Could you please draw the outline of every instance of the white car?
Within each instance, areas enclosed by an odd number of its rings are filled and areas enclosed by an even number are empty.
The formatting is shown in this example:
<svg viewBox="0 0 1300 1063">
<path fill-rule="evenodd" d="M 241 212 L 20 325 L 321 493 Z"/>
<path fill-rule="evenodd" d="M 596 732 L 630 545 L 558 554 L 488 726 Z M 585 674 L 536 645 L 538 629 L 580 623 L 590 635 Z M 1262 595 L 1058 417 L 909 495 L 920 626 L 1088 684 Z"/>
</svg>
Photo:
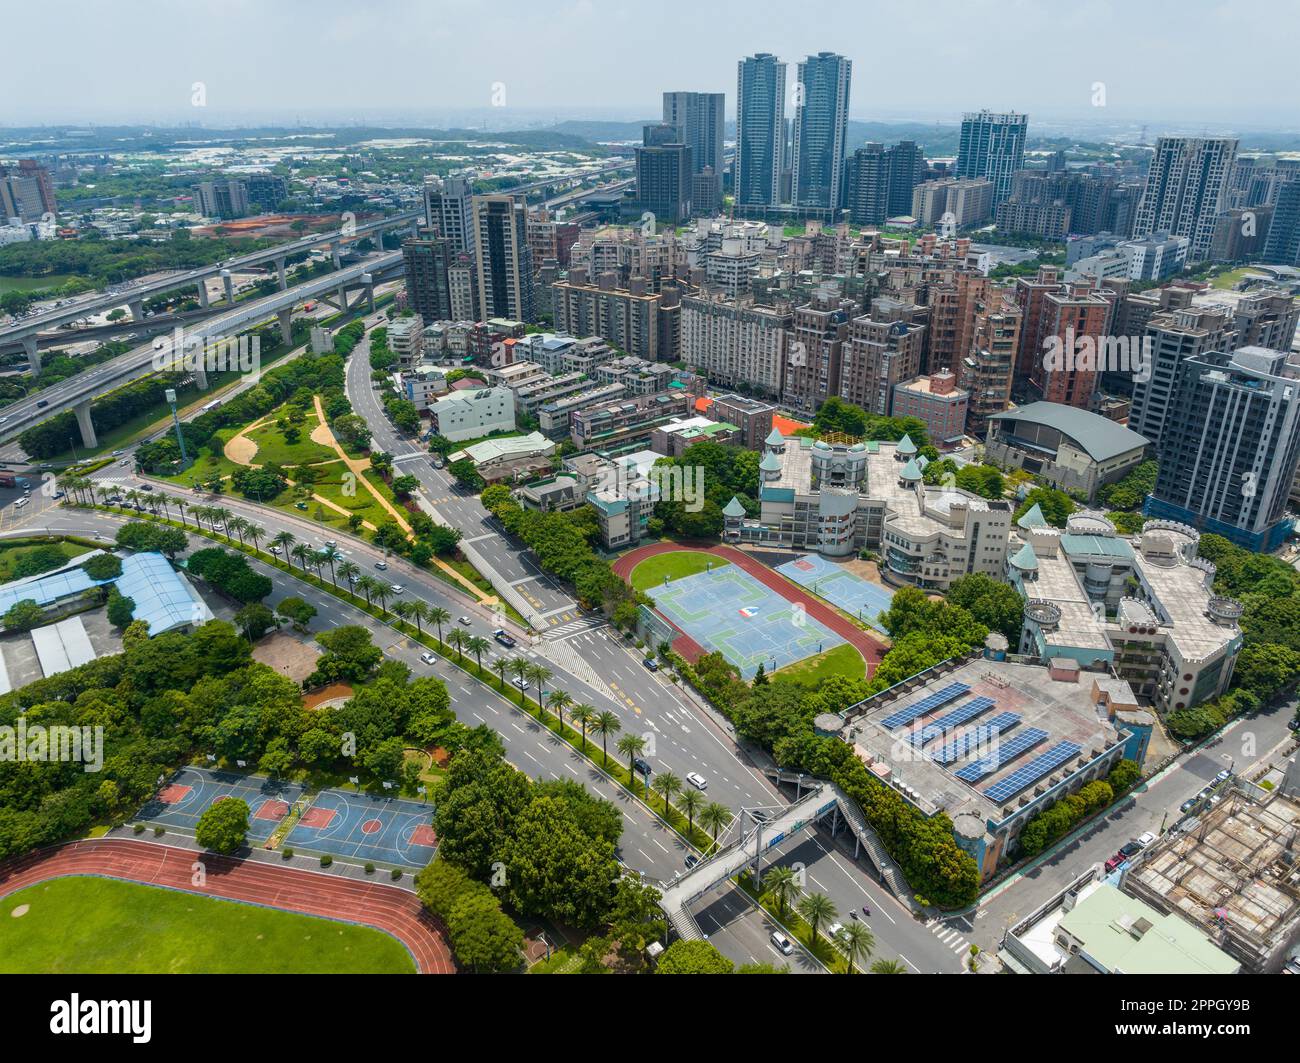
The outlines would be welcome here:
<svg viewBox="0 0 1300 1063">
<path fill-rule="evenodd" d="M 1147 831 L 1140 835 L 1135 841 L 1141 848 L 1146 848 L 1156 840 L 1156 833 Z"/>
<path fill-rule="evenodd" d="M 471 619 L 467 616 L 460 616 L 457 621 L 459 625 L 465 626 L 469 626 L 471 623 Z"/>
<path fill-rule="evenodd" d="M 703 791 L 707 790 L 708 786 L 707 780 L 696 772 L 688 772 L 686 776 L 686 781 L 691 785 L 698 790 Z"/>
<path fill-rule="evenodd" d="M 788 956 L 792 954 L 794 950 L 793 944 L 790 941 L 784 934 L 778 931 L 773 931 L 770 936 L 771 943 L 782 954 Z"/>
<path fill-rule="evenodd" d="M 516 677 L 511 681 L 520 689 L 526 691 L 529 686 L 528 680 L 522 677 Z"/>
<path fill-rule="evenodd" d="M 404 593 L 404 589 L 403 585 L 393 584 L 390 587 L 391 592 L 395 595 L 399 595 Z"/>
<path fill-rule="evenodd" d="M 432 652 L 425 652 L 421 654 L 420 659 L 424 664 L 432 666 L 436 663 L 437 658 Z"/>
<path fill-rule="evenodd" d="M 21 508 L 27 505 L 30 501 L 29 497 L 24 496 L 24 497 L 18 499 L 15 503 L 15 508 Z"/>
</svg>

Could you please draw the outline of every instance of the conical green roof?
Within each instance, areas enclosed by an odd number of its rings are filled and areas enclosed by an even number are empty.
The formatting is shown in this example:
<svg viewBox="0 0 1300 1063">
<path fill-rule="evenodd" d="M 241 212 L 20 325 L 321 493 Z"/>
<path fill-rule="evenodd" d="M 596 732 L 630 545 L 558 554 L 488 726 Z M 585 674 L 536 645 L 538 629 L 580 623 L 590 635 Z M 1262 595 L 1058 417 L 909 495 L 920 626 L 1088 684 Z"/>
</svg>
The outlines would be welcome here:
<svg viewBox="0 0 1300 1063">
<path fill-rule="evenodd" d="M 722 512 L 725 517 L 742 517 L 746 514 L 744 508 L 735 495 L 724 508 Z"/>
<path fill-rule="evenodd" d="M 768 453 L 761 459 L 759 469 L 764 472 L 773 472 L 781 470 L 782 464 L 779 458 L 774 454 Z"/>
<path fill-rule="evenodd" d="M 917 449 L 915 445 L 911 440 L 909 435 L 905 434 L 899 441 L 897 445 L 897 453 L 904 455 L 913 455 L 917 453 Z"/>
<path fill-rule="evenodd" d="M 1048 523 L 1045 518 L 1038 503 L 1034 503 L 1023 515 L 1017 522 L 1018 527 L 1027 529 L 1033 527 L 1045 527 Z"/>
<path fill-rule="evenodd" d="M 908 481 L 920 481 L 922 478 L 922 472 L 914 459 L 908 461 L 901 473 L 901 478 Z"/>
<path fill-rule="evenodd" d="M 780 446 L 784 444 L 785 438 L 775 426 L 765 439 L 765 446 Z"/>
<path fill-rule="evenodd" d="M 1038 564 L 1034 551 L 1029 543 L 1025 543 L 1017 553 L 1010 559 L 1010 563 L 1015 567 L 1022 570 L 1037 570 Z"/>
</svg>

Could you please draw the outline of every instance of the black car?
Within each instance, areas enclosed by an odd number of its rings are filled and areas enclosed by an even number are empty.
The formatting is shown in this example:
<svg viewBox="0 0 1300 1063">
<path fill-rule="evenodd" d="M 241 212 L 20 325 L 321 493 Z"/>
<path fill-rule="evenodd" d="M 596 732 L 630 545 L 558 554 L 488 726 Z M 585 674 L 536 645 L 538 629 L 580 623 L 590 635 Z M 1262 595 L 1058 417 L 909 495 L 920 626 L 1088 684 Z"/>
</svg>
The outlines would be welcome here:
<svg viewBox="0 0 1300 1063">
<path fill-rule="evenodd" d="M 1142 846 L 1135 841 L 1131 841 L 1119 849 L 1119 853 L 1125 857 L 1129 857 L 1142 850 Z"/>
<path fill-rule="evenodd" d="M 652 769 L 649 763 L 645 760 L 639 757 L 634 759 L 633 763 L 635 771 L 649 778 L 652 773 Z"/>
<path fill-rule="evenodd" d="M 687 854 L 684 861 L 687 869 L 695 868 L 700 862 L 700 858 L 694 854 Z"/>
</svg>

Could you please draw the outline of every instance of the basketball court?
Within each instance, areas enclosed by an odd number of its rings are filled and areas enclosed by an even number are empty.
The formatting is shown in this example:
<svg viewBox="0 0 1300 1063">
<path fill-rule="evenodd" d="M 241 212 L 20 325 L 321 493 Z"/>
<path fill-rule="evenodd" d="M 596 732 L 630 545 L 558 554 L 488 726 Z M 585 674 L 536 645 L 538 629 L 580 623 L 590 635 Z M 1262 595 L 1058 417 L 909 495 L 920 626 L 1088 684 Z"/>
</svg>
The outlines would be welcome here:
<svg viewBox="0 0 1300 1063">
<path fill-rule="evenodd" d="M 302 786 L 260 776 L 192 767 L 179 770 L 137 814 L 140 820 L 193 833 L 202 814 L 215 803 L 232 798 L 244 800 L 249 808 L 248 838 L 255 841 L 266 841 L 305 791 Z"/>
<path fill-rule="evenodd" d="M 436 838 L 432 825 L 432 806 L 421 802 L 330 789 L 320 792 L 289 833 L 284 843 L 286 847 L 328 854 L 344 859 L 422 869 L 432 860 L 436 850 Z"/>
<path fill-rule="evenodd" d="M 808 554 L 775 567 L 776 571 L 877 630 L 885 633 L 878 619 L 879 613 L 890 608 L 893 595 L 892 591 L 859 576 L 844 567 L 815 554 Z"/>
<path fill-rule="evenodd" d="M 794 603 L 790 602 L 734 564 L 676 579 L 664 585 L 645 588 L 654 601 L 656 610 L 707 651 L 720 651 L 749 680 L 761 662 L 768 674 L 784 666 L 831 649 L 846 641 Z"/>
</svg>

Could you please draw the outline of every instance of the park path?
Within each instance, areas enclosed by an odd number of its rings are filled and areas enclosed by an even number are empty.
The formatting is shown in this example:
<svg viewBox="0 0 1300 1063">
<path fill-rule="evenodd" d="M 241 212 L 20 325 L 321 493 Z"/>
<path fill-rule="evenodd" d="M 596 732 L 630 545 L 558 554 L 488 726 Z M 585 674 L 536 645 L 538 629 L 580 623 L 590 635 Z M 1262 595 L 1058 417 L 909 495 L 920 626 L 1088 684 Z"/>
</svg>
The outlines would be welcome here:
<svg viewBox="0 0 1300 1063">
<path fill-rule="evenodd" d="M 265 907 L 368 926 L 394 936 L 410 951 L 421 974 L 455 973 L 454 959 L 439 927 L 412 892 L 376 881 L 359 881 L 293 867 L 273 865 L 116 837 L 77 841 L 33 853 L 0 864 L 0 897 L 48 880 L 68 876 L 95 876 L 175 889 L 199 895 L 260 905 Z M 206 886 L 197 889 L 192 882 L 194 861 L 202 860 L 206 874 Z"/>
<path fill-rule="evenodd" d="M 669 541 L 656 543 L 630 551 L 617 559 L 612 566 L 616 575 L 628 583 L 632 571 L 640 562 L 660 554 L 685 550 L 708 553 L 734 564 L 789 602 L 801 604 L 809 615 L 843 638 L 857 649 L 866 661 L 868 678 L 874 673 L 888 647 L 822 600 L 799 587 L 743 551 L 726 545 Z M 674 650 L 693 663 L 704 651 L 698 643 L 684 632 L 674 643 Z"/>
</svg>

